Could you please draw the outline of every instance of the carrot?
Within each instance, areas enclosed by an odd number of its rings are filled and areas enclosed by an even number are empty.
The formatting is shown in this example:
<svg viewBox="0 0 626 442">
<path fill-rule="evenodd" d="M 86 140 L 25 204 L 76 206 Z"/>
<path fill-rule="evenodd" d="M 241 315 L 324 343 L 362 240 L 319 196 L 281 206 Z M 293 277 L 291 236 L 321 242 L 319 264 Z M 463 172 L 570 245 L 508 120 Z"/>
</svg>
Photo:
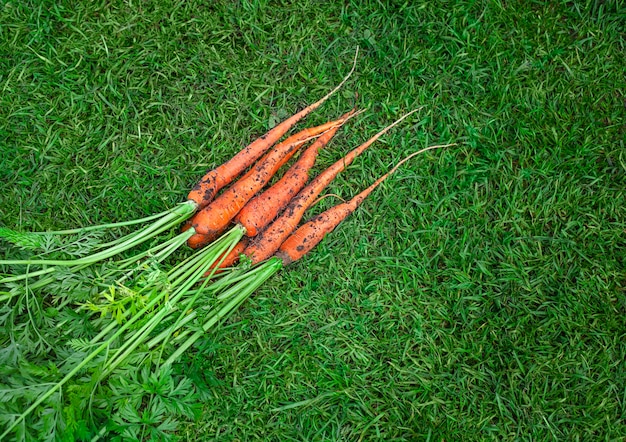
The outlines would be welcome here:
<svg viewBox="0 0 626 442">
<path fill-rule="evenodd" d="M 415 109 L 386 127 L 364 143 L 350 152 L 343 158 L 336 162 L 319 175 L 296 196 L 289 204 L 284 212 L 271 224 L 257 236 L 244 251 L 245 255 L 250 257 L 255 262 L 259 262 L 268 258 L 277 251 L 279 247 L 298 225 L 308 207 L 313 203 L 324 188 L 342 171 L 351 164 L 353 160 L 385 133 L 417 110 Z M 248 233 L 248 225 L 242 224 Z"/>
<path fill-rule="evenodd" d="M 298 161 L 289 169 L 282 179 L 261 195 L 265 198 L 264 205 L 258 205 L 258 196 L 249 201 L 233 220 L 238 224 L 244 225 L 246 218 L 241 222 L 238 218 L 246 208 L 254 210 L 258 207 L 259 211 L 266 215 L 265 220 L 255 223 L 247 223 L 244 229 L 247 236 L 251 237 L 256 235 L 260 229 L 263 229 L 288 202 L 292 195 L 299 190 L 308 178 L 308 170 L 312 167 L 318 152 L 331 139 L 339 128 L 338 126 L 326 132 L 302 154 Z M 215 233 L 205 234 L 196 233 L 187 240 L 187 245 L 193 249 L 197 249 L 203 247 L 213 241 L 220 233 Z M 193 217 L 183 225 L 181 231 L 185 231 L 192 227 L 193 221 Z M 285 186 L 285 182 L 292 184 L 291 189 L 283 190 Z M 250 203 L 257 201 L 254 207 L 250 208 Z M 298 180 L 302 183 L 293 184 L 293 180 Z M 204 209 L 206 209 L 215 203 L 216 200 Z M 253 212 L 252 216 L 256 219 Z"/>
<path fill-rule="evenodd" d="M 183 224 L 180 230 L 181 232 L 181 233 L 186 231 L 192 227 L 192 223 L 190 218 L 183 223 Z"/>
<path fill-rule="evenodd" d="M 211 232 L 207 234 L 196 233 L 187 240 L 187 245 L 193 249 L 198 249 L 205 246 L 217 238 L 225 229 L 225 227 L 217 231 Z M 314 143 L 305 153 L 309 151 L 313 147 L 317 145 L 321 142 L 325 143 L 325 140 L 333 135 L 338 128 L 337 128 L 327 132 Z M 193 226 L 195 217 L 185 222 L 180 232 L 184 232 Z M 246 179 L 255 169 L 251 169 L 251 171 L 242 178 L 242 180 Z M 207 209 L 217 202 L 215 199 L 210 205 L 204 208 Z"/>
<path fill-rule="evenodd" d="M 306 140 L 326 132 L 335 133 L 355 112 L 354 108 L 338 119 L 316 127 L 305 129 L 281 142 L 249 171 L 245 176 L 240 179 L 192 218 L 191 222 L 197 233 L 215 237 L 225 229 L 230 222 L 251 198 L 266 185 L 279 168 L 289 160 Z"/>
<path fill-rule="evenodd" d="M 217 238 L 213 235 L 204 235 L 196 233 L 187 239 L 187 245 L 193 249 L 198 249 L 203 247 L 207 245 Z M 185 228 L 186 226 L 182 227 L 187 231 L 190 227 Z"/>
<path fill-rule="evenodd" d="M 443 145 L 431 146 L 414 153 L 410 155 L 401 161 L 387 173 L 378 179 L 371 185 L 347 202 L 337 205 L 322 213 L 314 217 L 299 228 L 281 244 L 278 251 L 275 255 L 283 261 L 283 265 L 287 265 L 300 259 L 314 247 L 343 220 L 353 212 L 377 186 L 393 173 L 404 163 L 413 157 L 426 151 L 443 147 L 451 146 L 453 144 Z"/>
<path fill-rule="evenodd" d="M 223 232 L 224 228 L 207 234 L 196 233 L 188 239 L 187 244 L 190 248 L 197 249 L 203 247 L 216 239 L 219 234 Z M 310 154 L 313 150 L 316 152 L 332 137 L 339 128 L 338 126 L 326 132 L 311 146 L 306 150 L 296 164 L 300 163 L 302 158 L 306 158 L 311 156 Z M 192 218 L 184 224 L 181 230 L 183 232 L 187 230 L 193 226 L 195 218 Z M 240 180 L 246 180 L 251 176 L 255 169 L 254 167 Z M 215 200 L 203 210 L 205 210 L 214 205 L 219 200 Z M 285 205 L 283 204 L 275 209 L 275 213 L 282 209 Z M 280 203 L 277 197 L 274 202 Z M 293 192 L 287 196 L 291 197 Z M 237 222 L 237 218 L 235 216 L 235 222 Z M 292 170 L 296 165 L 289 169 Z M 248 206 L 247 203 L 244 208 Z"/>
<path fill-rule="evenodd" d="M 256 164 L 260 165 L 252 168 L 236 183 L 228 191 L 223 194 L 227 195 L 229 191 L 239 185 L 247 182 L 259 187 L 258 190 L 268 181 L 256 181 L 253 174 L 258 171 L 265 172 L 260 166 L 261 163 L 269 159 L 272 155 L 281 146 L 277 146 L 274 150 L 267 154 Z M 222 227 L 217 230 L 206 234 L 196 233 L 189 238 L 187 242 L 188 246 L 194 249 L 197 249 L 205 246 L 217 238 L 226 228 Z M 337 125 L 328 130 L 311 146 L 302 154 L 305 158 L 310 156 L 310 151 L 315 150 L 315 153 L 328 142 L 341 126 Z M 342 124 L 350 118 L 359 114 L 362 111 L 356 112 L 352 110 L 336 121 Z M 186 221 L 181 229 L 182 233 L 196 224 L 196 217 Z M 291 154 L 282 158 L 278 164 L 277 162 L 270 172 L 271 175 L 290 158 Z M 220 196 L 206 207 L 202 210 L 207 211 L 215 205 L 223 198 Z M 334 122 L 324 124 L 325 127 L 330 125 Z M 275 210 L 277 213 L 284 205 Z M 249 190 L 244 186 L 243 191 Z M 236 208 L 231 205 L 231 210 Z M 237 200 L 235 200 L 235 205 L 237 204 Z"/>
<path fill-rule="evenodd" d="M 251 199 L 241 210 L 233 220 L 246 228 L 246 236 L 251 237 L 255 236 L 267 226 L 289 202 L 293 196 L 305 185 L 309 178 L 309 173 L 315 162 L 320 149 L 324 147 L 333 136 L 335 132 L 329 131 L 321 137 L 307 149 L 278 182 L 259 195 Z"/>
<path fill-rule="evenodd" d="M 243 149 L 227 162 L 208 172 L 192 190 L 188 195 L 188 200 L 195 202 L 198 208 L 202 208 L 212 201 L 219 190 L 234 180 L 238 175 L 255 161 L 299 121 L 318 108 L 331 96 L 344 85 L 355 69 L 358 52 L 357 48 L 352 68 L 342 82 L 321 99 L 280 123 Z"/>
</svg>

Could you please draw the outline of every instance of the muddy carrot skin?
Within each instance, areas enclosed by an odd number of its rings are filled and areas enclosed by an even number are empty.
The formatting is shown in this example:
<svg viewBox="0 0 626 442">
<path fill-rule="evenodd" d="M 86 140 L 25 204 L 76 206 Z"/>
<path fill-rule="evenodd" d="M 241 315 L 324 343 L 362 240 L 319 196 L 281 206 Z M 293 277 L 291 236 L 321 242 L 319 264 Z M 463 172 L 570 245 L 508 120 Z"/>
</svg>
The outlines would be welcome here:
<svg viewBox="0 0 626 442">
<path fill-rule="evenodd" d="M 298 225 L 308 207 L 314 202 L 324 188 L 359 155 L 375 142 L 381 136 L 415 111 L 406 114 L 396 121 L 379 132 L 367 141 L 350 152 L 343 158 L 336 162 L 319 175 L 296 196 L 289 204 L 283 213 L 254 239 L 244 251 L 245 255 L 251 257 L 253 262 L 259 262 L 268 258 L 274 254 L 280 246 Z M 242 225 L 248 229 L 247 225 L 242 223 Z"/>
<path fill-rule="evenodd" d="M 312 162 L 310 168 L 314 162 L 317 153 L 335 133 L 338 129 L 338 127 L 330 130 L 325 133 L 312 145 L 302 154 L 297 163 L 293 165 L 282 179 L 276 184 L 269 189 L 273 189 L 286 178 L 290 171 L 296 170 L 301 171 L 305 162 Z M 188 239 L 187 243 L 190 248 L 197 249 L 203 247 L 216 239 L 224 230 L 224 229 L 206 234 L 196 233 Z M 259 209 L 266 213 L 271 212 L 276 213 L 284 207 L 282 200 L 289 200 L 284 197 L 276 196 L 271 198 Z M 246 235 L 251 237 L 257 234 L 256 224 L 247 223 L 251 230 L 246 229 Z M 235 223 L 241 224 L 239 216 L 248 206 L 252 202 L 257 198 L 252 198 L 237 215 L 234 219 Z M 188 230 L 194 223 L 194 217 L 183 225 L 182 231 Z M 253 167 L 241 180 L 247 179 L 254 171 Z M 297 189 L 286 195 L 289 199 Z M 270 218 L 265 225 L 261 224 L 263 229 L 271 220 Z M 302 184 L 307 181 L 308 175 L 307 173 Z M 210 203 L 205 209 L 211 206 L 214 203 Z M 290 192 L 286 189 L 285 192 Z M 244 222 L 246 218 L 243 218 Z"/>
<path fill-rule="evenodd" d="M 190 248 L 194 249 L 198 249 L 203 247 L 207 245 L 216 239 L 216 236 L 210 235 L 204 235 L 195 233 L 187 240 L 187 244 Z"/>
<path fill-rule="evenodd" d="M 268 189 L 248 202 L 235 217 L 234 221 L 246 228 L 246 236 L 254 237 L 270 223 L 308 181 L 310 170 L 313 166 L 320 150 L 325 147 L 336 133 L 339 127 L 325 133 L 303 152 L 299 159 L 284 175 L 281 179 Z"/>
<path fill-rule="evenodd" d="M 260 157 L 299 121 L 321 106 L 324 102 L 344 85 L 355 69 L 358 52 L 358 48 L 352 69 L 339 85 L 318 101 L 308 106 L 299 112 L 280 123 L 265 134 L 250 144 L 225 163 L 207 173 L 192 190 L 188 195 L 188 199 L 194 202 L 200 210 L 214 199 L 218 191 L 231 182 L 240 174 Z"/>
<path fill-rule="evenodd" d="M 340 126 L 346 122 L 355 111 L 351 110 L 335 121 L 331 121 L 319 126 L 305 129 L 281 142 L 246 174 L 199 212 L 191 220 L 191 224 L 199 234 L 216 236 L 223 231 L 250 199 L 267 184 L 273 176 L 295 153 L 304 143 L 304 141 L 328 132 L 336 132 Z"/>
<path fill-rule="evenodd" d="M 316 216 L 295 231 L 280 247 L 276 255 L 283 260 L 283 264 L 287 265 L 300 259 L 314 247 L 342 221 L 356 209 L 360 204 L 374 189 L 378 185 L 375 183 L 349 201 L 336 206 Z"/>
<path fill-rule="evenodd" d="M 308 171 L 313 165 L 318 152 L 334 135 L 338 128 L 324 134 L 302 154 L 298 160 L 283 177 L 283 178 L 262 195 L 266 197 L 264 203 L 260 206 L 258 197 L 252 199 L 233 220 L 237 223 L 244 226 L 247 237 L 252 237 L 265 228 L 272 220 L 274 215 L 267 219 L 268 213 L 278 213 L 291 198 L 308 179 Z M 214 234 L 205 235 L 197 233 L 188 239 L 187 243 L 190 247 L 195 249 L 203 247 L 213 241 L 218 236 Z M 233 255 L 231 264 L 235 262 L 244 249 Z M 251 209 L 250 204 L 256 200 L 258 202 Z M 258 212 L 266 218 L 257 217 Z M 268 192 L 271 190 L 280 190 L 277 192 Z M 187 228 L 191 228 L 191 223 L 188 223 Z M 300 217 L 293 228 L 297 226 Z M 292 212 L 289 208 L 285 211 Z M 245 246 L 249 245 L 246 240 Z M 238 245 L 242 244 L 243 240 Z"/>
</svg>

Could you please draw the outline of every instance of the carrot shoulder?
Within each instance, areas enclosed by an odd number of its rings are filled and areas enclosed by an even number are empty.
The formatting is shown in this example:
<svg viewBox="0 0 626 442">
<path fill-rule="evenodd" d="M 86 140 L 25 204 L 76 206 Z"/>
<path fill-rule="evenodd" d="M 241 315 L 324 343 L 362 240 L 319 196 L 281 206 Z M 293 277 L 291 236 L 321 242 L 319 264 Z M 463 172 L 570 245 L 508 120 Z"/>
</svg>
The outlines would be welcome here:
<svg viewBox="0 0 626 442">
<path fill-rule="evenodd" d="M 255 161 L 299 121 L 318 108 L 331 96 L 344 85 L 355 69 L 358 52 L 358 47 L 352 68 L 342 82 L 321 99 L 280 123 L 265 134 L 250 144 L 225 163 L 207 173 L 192 190 L 188 195 L 188 199 L 196 203 L 198 208 L 202 208 L 212 201 L 219 190 L 231 182 L 242 172 Z"/>
</svg>

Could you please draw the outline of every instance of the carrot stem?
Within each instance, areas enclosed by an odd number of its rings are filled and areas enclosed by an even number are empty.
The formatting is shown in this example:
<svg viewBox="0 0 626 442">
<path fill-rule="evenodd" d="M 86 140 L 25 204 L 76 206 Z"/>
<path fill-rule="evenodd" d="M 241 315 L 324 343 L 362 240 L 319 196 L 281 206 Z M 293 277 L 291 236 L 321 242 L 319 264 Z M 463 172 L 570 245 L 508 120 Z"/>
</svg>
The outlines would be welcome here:
<svg viewBox="0 0 626 442">
<path fill-rule="evenodd" d="M 247 273 L 246 277 L 236 284 L 221 294 L 218 298 L 223 301 L 223 305 L 215 308 L 209 313 L 208 319 L 202 326 L 202 330 L 194 333 L 182 344 L 178 346 L 175 352 L 170 355 L 163 365 L 166 366 L 173 363 L 190 347 L 214 325 L 234 311 L 240 305 L 261 285 L 268 279 L 282 268 L 282 260 L 273 258 L 264 262 L 257 267 L 254 272 Z"/>
<path fill-rule="evenodd" d="M 192 286 L 196 284 L 200 279 L 221 256 L 226 251 L 233 247 L 243 236 L 242 228 L 235 227 L 210 246 L 204 249 L 200 253 L 192 255 L 189 260 L 183 261 L 184 265 L 179 265 L 168 274 L 169 285 L 176 288 L 171 295 L 167 289 L 160 289 L 160 298 L 165 294 L 169 295 L 168 304 L 177 308 L 162 308 L 152 315 L 142 327 L 126 338 L 124 344 L 115 352 L 103 371 L 102 377 L 106 377 L 130 355 L 138 346 L 143 344 L 154 329 L 165 321 L 168 316 L 179 309 L 183 312 L 175 322 L 175 325 L 181 321 L 185 312 L 192 308 L 197 296 L 193 297 L 182 305 L 178 303 Z"/>
<path fill-rule="evenodd" d="M 195 212 L 195 204 L 188 202 L 179 205 L 157 221 L 134 233 L 126 236 L 127 239 L 121 243 L 102 251 L 78 259 L 62 260 L 37 259 L 21 260 L 0 260 L 0 264 L 11 265 L 43 265 L 66 266 L 72 266 L 95 263 L 113 256 L 138 245 L 171 228 L 190 217 Z M 28 277 L 28 273 L 21 276 Z"/>
<path fill-rule="evenodd" d="M 215 260 L 222 256 L 223 252 L 236 243 L 243 237 L 243 230 L 239 228 L 234 228 L 216 242 L 214 247 L 210 247 L 195 255 L 189 260 L 183 261 L 182 265 L 176 266 L 174 274 L 181 275 L 170 284 L 176 288 L 171 294 L 169 289 L 163 288 L 138 312 L 127 319 L 121 326 L 113 321 L 91 342 L 97 345 L 99 342 L 93 342 L 96 338 L 102 339 L 115 329 L 119 325 L 117 330 L 100 344 L 58 382 L 54 384 L 45 392 L 41 395 L 6 428 L 0 436 L 0 440 L 6 436 L 21 422 L 44 401 L 61 388 L 90 362 L 101 353 L 109 348 L 127 330 L 165 299 L 169 297 L 169 305 L 174 306 L 204 274 Z M 114 352 L 99 375 L 100 380 L 107 376 L 118 366 L 140 345 L 146 340 L 150 332 L 175 310 L 171 308 L 161 308 L 155 314 L 151 315 L 147 322 L 129 337 L 125 337 L 123 345 Z"/>
</svg>

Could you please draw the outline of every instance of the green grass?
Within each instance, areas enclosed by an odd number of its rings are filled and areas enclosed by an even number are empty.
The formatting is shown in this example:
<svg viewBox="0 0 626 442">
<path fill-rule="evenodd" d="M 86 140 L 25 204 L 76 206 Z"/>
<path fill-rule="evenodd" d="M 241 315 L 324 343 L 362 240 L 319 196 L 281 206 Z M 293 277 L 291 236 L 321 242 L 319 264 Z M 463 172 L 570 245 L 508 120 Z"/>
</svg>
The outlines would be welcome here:
<svg viewBox="0 0 626 442">
<path fill-rule="evenodd" d="M 356 74 L 343 91 L 307 120 L 307 125 L 325 121 L 351 108 L 356 92 L 367 116 L 348 125 L 321 155 L 317 171 L 406 111 L 423 104 L 426 108 L 362 156 L 328 190 L 345 198 L 354 194 L 405 155 L 429 144 L 454 141 L 459 146 L 413 159 L 305 259 L 278 274 L 185 360 L 187 372 L 210 390 L 201 419 L 178 432 L 184 440 L 621 440 L 626 438 L 626 77 L 626 5 L 620 1 L 541 2 L 493 1 L 378 2 L 184 1 L 96 2 L 9 1 L 0 6 L 0 225 L 28 230 L 56 229 L 142 217 L 176 205 L 205 170 L 223 161 L 274 123 L 323 95 L 348 72 L 356 44 L 362 46 Z M 337 200 L 327 197 L 313 211 L 317 213 Z"/>
</svg>

